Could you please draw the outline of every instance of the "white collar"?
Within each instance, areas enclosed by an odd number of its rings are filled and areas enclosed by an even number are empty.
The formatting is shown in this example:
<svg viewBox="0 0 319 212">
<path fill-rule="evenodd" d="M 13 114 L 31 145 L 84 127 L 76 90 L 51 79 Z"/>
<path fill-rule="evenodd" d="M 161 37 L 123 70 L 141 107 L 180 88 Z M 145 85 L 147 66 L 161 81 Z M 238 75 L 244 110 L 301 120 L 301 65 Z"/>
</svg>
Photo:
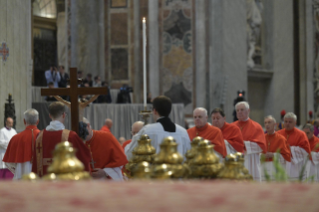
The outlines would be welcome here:
<svg viewBox="0 0 319 212">
<path fill-rule="evenodd" d="M 47 131 L 55 131 L 64 130 L 65 128 L 64 124 L 59 121 L 55 120 L 53 121 L 52 122 L 51 120 L 50 125 L 49 124 L 46 128 Z"/>
</svg>

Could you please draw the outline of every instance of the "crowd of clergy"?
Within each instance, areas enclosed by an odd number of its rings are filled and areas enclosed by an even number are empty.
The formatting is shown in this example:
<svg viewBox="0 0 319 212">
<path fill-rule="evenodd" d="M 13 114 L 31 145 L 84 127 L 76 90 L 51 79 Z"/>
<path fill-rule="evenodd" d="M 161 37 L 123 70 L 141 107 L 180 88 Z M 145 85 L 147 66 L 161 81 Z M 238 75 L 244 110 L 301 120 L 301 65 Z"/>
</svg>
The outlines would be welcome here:
<svg viewBox="0 0 319 212">
<path fill-rule="evenodd" d="M 160 144 L 165 137 L 172 136 L 178 145 L 177 150 L 183 157 L 191 147 L 192 140 L 198 136 L 208 140 L 214 145 L 214 150 L 221 162 L 226 155 L 238 152 L 245 153 L 245 166 L 255 181 L 264 181 L 267 174 L 273 181 L 276 170 L 273 160 L 278 161 L 287 174 L 289 180 L 294 181 L 300 179 L 304 181 L 311 178 L 318 182 L 319 174 L 319 138 L 314 135 L 314 126 L 310 123 L 303 124 L 302 130 L 296 127 L 297 119 L 296 114 L 289 112 L 283 114 L 281 122 L 277 123 L 274 117 L 270 115 L 264 118 L 264 128 L 249 117 L 250 111 L 249 103 L 244 101 L 236 103 L 235 109 L 238 120 L 232 123 L 227 123 L 224 111 L 220 108 L 215 108 L 209 115 L 205 108 L 199 107 L 193 111 L 194 126 L 188 130 L 172 122 L 169 116 L 172 106 L 171 100 L 164 96 L 157 96 L 152 103 L 152 112 L 155 123 L 145 125 L 140 121 L 136 121 L 132 126 L 132 139 L 125 141 L 122 146 L 110 132 L 111 120 L 107 119 L 104 127 L 99 130 L 92 129 L 89 119 L 83 118 L 79 124 L 79 133 L 66 129 L 64 123 L 66 115 L 64 103 L 54 102 L 49 105 L 49 115 L 52 121 L 44 130 L 40 131 L 37 127 L 39 120 L 39 113 L 34 109 L 30 109 L 24 112 L 24 118 L 25 130 L 17 134 L 13 127 L 13 119 L 9 117 L 6 120 L 6 126 L 0 130 L 0 178 L 19 180 L 24 174 L 35 173 L 40 177 L 46 174 L 48 166 L 52 163 L 52 151 L 60 141 L 69 141 L 77 149 L 76 155 L 94 179 L 108 179 L 120 181 L 127 180 L 123 176 L 124 167 L 132 157 L 133 150 L 137 145 L 141 135 L 147 134 L 158 154 L 160 148 Z"/>
</svg>

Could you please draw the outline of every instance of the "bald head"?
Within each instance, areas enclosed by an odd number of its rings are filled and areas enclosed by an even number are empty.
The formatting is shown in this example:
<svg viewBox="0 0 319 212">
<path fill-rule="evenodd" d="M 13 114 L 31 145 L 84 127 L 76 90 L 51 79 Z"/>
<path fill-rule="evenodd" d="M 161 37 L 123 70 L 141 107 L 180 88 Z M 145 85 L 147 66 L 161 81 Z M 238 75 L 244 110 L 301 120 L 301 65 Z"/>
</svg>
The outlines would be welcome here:
<svg viewBox="0 0 319 212">
<path fill-rule="evenodd" d="M 108 118 L 106 119 L 105 120 L 105 126 L 107 126 L 110 130 L 113 124 L 112 120 Z"/>
<path fill-rule="evenodd" d="M 121 145 L 126 141 L 125 137 L 120 137 L 119 140 L 118 140 Z"/>
<path fill-rule="evenodd" d="M 132 136 L 133 136 L 139 132 L 143 127 L 144 126 L 144 122 L 140 121 L 135 122 L 132 126 L 132 132 L 131 130 Z"/>
<path fill-rule="evenodd" d="M 13 127 L 13 123 L 14 123 L 13 119 L 11 117 L 7 117 L 6 122 L 6 127 L 10 129 Z"/>
<path fill-rule="evenodd" d="M 207 110 L 205 108 L 199 107 L 197 108 L 193 111 L 193 113 L 194 123 L 197 128 L 200 128 L 206 125 L 207 123 L 208 116 L 207 115 Z"/>
</svg>

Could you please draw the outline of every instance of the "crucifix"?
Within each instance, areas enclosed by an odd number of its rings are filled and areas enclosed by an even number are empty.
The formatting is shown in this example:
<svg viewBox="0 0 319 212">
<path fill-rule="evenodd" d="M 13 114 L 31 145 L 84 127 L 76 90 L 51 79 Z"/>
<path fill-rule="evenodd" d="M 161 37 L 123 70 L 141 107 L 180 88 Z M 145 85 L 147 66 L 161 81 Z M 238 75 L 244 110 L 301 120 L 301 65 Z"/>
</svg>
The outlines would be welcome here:
<svg viewBox="0 0 319 212">
<path fill-rule="evenodd" d="M 52 95 L 52 96 L 56 95 L 63 96 L 70 96 L 71 108 L 71 129 L 77 133 L 78 133 L 79 113 L 78 100 L 78 96 L 81 95 L 103 94 L 107 94 L 107 87 L 90 88 L 84 87 L 78 87 L 77 70 L 76 68 L 70 68 L 70 88 L 54 88 L 50 89 L 48 88 L 42 88 L 41 91 L 41 96 L 48 96 Z"/>
</svg>

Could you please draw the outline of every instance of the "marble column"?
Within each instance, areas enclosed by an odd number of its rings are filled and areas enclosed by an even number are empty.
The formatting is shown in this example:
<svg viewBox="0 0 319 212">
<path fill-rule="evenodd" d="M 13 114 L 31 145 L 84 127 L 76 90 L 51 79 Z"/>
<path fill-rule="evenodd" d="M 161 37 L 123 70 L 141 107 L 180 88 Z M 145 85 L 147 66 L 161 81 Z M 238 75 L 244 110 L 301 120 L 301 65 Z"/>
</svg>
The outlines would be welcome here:
<svg viewBox="0 0 319 212">
<path fill-rule="evenodd" d="M 227 121 L 230 122 L 233 120 L 232 114 L 234 109 L 233 102 L 237 95 L 237 90 L 245 90 L 247 95 L 247 67 L 246 62 L 247 58 L 246 31 L 246 0 L 216 0 L 214 1 L 209 1 L 210 14 L 210 34 L 209 32 L 210 47 L 209 62 L 210 66 L 209 71 L 210 87 L 210 110 L 216 107 L 221 107 L 225 110 Z"/>
<path fill-rule="evenodd" d="M 142 94 L 141 87 L 142 79 L 143 79 L 141 67 L 141 29 L 140 31 L 141 27 L 140 6 L 140 1 L 138 0 L 134 0 L 133 10 L 134 12 L 134 62 L 134 87 L 135 103 L 141 103 L 141 92 Z"/>
<path fill-rule="evenodd" d="M 147 29 L 148 37 L 148 52 L 149 50 L 148 59 L 148 75 L 149 83 L 148 87 L 151 94 L 153 98 L 159 95 L 160 95 L 160 81 L 159 70 L 160 66 L 159 61 L 160 54 L 159 41 L 159 4 L 158 0 L 149 0 L 148 3 L 148 31 Z"/>
<path fill-rule="evenodd" d="M 196 56 L 195 54 L 196 86 L 196 107 L 206 107 L 206 97 L 205 92 L 202 92 L 207 90 L 206 85 L 206 47 L 207 49 L 206 42 L 206 1 L 202 0 L 200 1 L 195 1 L 195 39 L 195 46 L 196 50 L 195 51 Z"/>
<path fill-rule="evenodd" d="M 79 71 L 82 70 L 84 74 L 90 73 L 94 76 L 99 75 L 103 79 L 105 78 L 105 74 L 104 47 L 105 49 L 104 40 L 104 0 L 89 1 L 85 0 L 71 0 L 71 67 L 77 67 Z"/>
</svg>

